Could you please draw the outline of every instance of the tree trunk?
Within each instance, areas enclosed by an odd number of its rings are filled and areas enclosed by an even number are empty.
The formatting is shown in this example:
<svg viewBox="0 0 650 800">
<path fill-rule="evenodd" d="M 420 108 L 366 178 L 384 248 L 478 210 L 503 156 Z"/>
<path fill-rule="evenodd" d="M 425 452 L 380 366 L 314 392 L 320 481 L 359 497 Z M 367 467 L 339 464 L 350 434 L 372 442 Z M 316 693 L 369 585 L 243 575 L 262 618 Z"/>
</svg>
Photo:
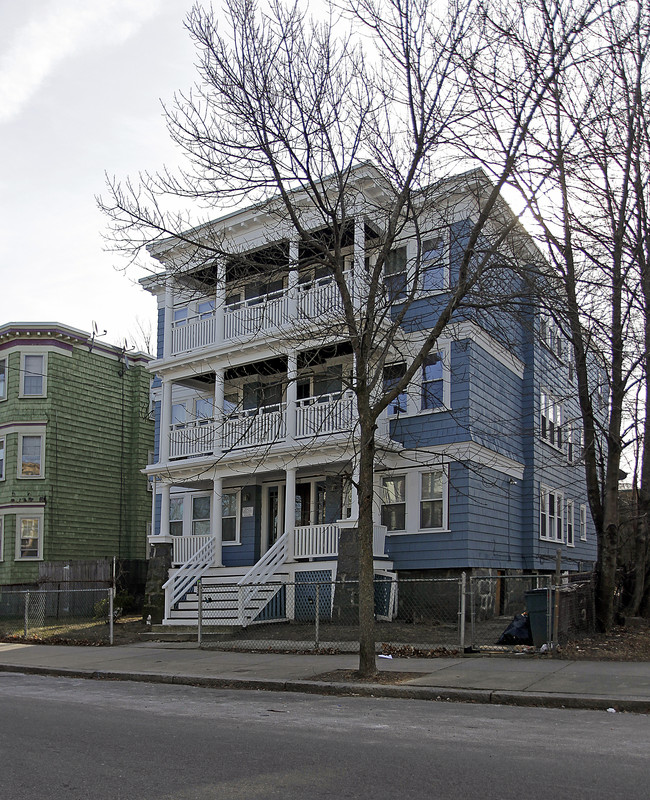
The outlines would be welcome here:
<svg viewBox="0 0 650 800">
<path fill-rule="evenodd" d="M 359 510 L 358 530 L 359 534 L 359 661 L 359 676 L 364 677 L 372 677 L 376 673 L 374 598 L 373 533 L 374 460 L 375 452 L 375 425 L 360 418 L 361 440 L 359 458 L 359 483 L 358 488 Z"/>
</svg>

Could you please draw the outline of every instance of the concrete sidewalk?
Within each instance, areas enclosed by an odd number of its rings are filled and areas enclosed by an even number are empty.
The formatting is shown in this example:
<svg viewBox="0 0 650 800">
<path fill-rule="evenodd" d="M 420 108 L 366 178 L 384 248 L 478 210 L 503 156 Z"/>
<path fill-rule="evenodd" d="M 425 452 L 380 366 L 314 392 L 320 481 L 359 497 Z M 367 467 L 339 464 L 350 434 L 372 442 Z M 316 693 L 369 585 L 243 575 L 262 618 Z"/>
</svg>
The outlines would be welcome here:
<svg viewBox="0 0 650 800">
<path fill-rule="evenodd" d="M 423 659 L 377 659 L 383 683 L 360 683 L 348 680 L 321 680 L 319 676 L 341 670 L 354 670 L 359 664 L 355 654 L 331 655 L 301 655 L 246 653 L 199 649 L 195 643 L 146 643 L 110 647 L 82 647 L 0 643 L 0 672 L 19 672 L 100 679 L 129 680 L 194 685 L 215 688 L 255 689 L 341 695 L 380 696 L 518 705 L 602 709 L 613 708 L 619 711 L 650 712 L 650 662 L 592 662 L 518 656 L 507 658 L 482 657 Z M 401 673 L 393 684 L 389 682 L 391 673 Z M 405 680 L 403 673 L 412 673 Z"/>
</svg>

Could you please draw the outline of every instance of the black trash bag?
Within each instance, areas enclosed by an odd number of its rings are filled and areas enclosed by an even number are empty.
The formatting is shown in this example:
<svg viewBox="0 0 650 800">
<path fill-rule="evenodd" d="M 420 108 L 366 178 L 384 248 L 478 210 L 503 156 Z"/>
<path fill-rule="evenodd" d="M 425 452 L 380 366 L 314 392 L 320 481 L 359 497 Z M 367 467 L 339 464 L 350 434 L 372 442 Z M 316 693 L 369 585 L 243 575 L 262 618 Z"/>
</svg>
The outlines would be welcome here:
<svg viewBox="0 0 650 800">
<path fill-rule="evenodd" d="M 533 640 L 528 613 L 524 612 L 516 615 L 506 628 L 497 642 L 498 645 L 533 645 Z"/>
</svg>

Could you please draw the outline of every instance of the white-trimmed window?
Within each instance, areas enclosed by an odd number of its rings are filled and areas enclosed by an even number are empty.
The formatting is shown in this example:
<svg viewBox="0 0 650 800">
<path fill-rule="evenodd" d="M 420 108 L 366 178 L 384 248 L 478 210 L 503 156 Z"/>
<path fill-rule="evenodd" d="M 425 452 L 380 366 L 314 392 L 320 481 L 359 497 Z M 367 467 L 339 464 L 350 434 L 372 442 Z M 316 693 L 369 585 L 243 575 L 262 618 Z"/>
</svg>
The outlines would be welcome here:
<svg viewBox="0 0 650 800">
<path fill-rule="evenodd" d="M 566 500 L 566 541 L 567 545 L 572 547 L 575 546 L 574 533 L 574 500 Z"/>
<path fill-rule="evenodd" d="M 396 301 L 406 298 L 408 281 L 407 270 L 407 247 L 403 246 L 390 251 L 387 255 L 384 266 L 384 280 L 389 300 Z"/>
<path fill-rule="evenodd" d="M 555 322 L 544 316 L 540 316 L 540 338 L 547 348 L 556 355 L 558 359 L 562 360 L 565 353 L 565 344 L 563 336 Z"/>
<path fill-rule="evenodd" d="M 445 242 L 443 236 L 437 236 L 422 240 L 420 267 L 420 287 L 423 292 L 435 292 L 444 290 L 448 285 L 448 272 L 445 257 Z"/>
<path fill-rule="evenodd" d="M 184 496 L 171 496 L 170 499 L 169 522 L 169 531 L 172 536 L 183 536 L 184 505 Z"/>
<path fill-rule="evenodd" d="M 240 528 L 239 521 L 240 517 L 239 510 L 239 491 L 223 491 L 222 496 L 222 540 L 223 544 L 239 544 L 240 540 Z"/>
<path fill-rule="evenodd" d="M 210 518 L 211 496 L 207 495 L 192 496 L 192 535 L 201 536 L 210 535 Z"/>
<path fill-rule="evenodd" d="M 7 397 L 8 368 L 8 362 L 6 358 L 2 358 L 4 359 L 0 359 L 0 401 L 5 400 Z"/>
<path fill-rule="evenodd" d="M 542 486 L 540 488 L 540 538 L 552 541 L 563 541 L 563 496 L 561 492 Z"/>
<path fill-rule="evenodd" d="M 382 524 L 386 527 L 388 531 L 402 531 L 406 529 L 406 475 L 398 475 L 382 476 L 382 497 L 381 516 Z"/>
<path fill-rule="evenodd" d="M 444 500 L 445 478 L 443 470 L 434 470 L 420 474 L 420 529 L 441 529 L 445 527 L 445 508 Z"/>
<path fill-rule="evenodd" d="M 404 375 L 406 370 L 406 365 L 402 363 L 388 365 L 384 367 L 383 376 L 383 391 L 387 393 L 394 388 Z M 402 391 L 390 404 L 387 410 L 389 415 L 394 415 L 407 412 L 407 403 L 408 397 L 406 391 Z"/>
<path fill-rule="evenodd" d="M 584 433 L 582 428 L 574 421 L 570 421 L 566 423 L 566 436 L 567 458 L 568 462 L 572 464 L 581 460 L 584 449 Z"/>
<path fill-rule="evenodd" d="M 563 411 L 562 404 L 555 400 L 548 392 L 542 391 L 540 397 L 540 435 L 543 440 L 557 448 L 562 448 L 562 421 Z"/>
<path fill-rule="evenodd" d="M 586 505 L 581 504 L 579 509 L 580 517 L 580 541 L 587 541 L 587 512 Z"/>
<path fill-rule="evenodd" d="M 4 515 L 0 513 L 0 562 L 4 561 Z"/>
<path fill-rule="evenodd" d="M 422 410 L 426 410 L 444 408 L 445 404 L 445 395 L 444 386 L 445 382 L 443 356 L 442 352 L 435 352 L 428 355 L 425 359 L 422 367 L 421 376 L 421 406 Z"/>
<path fill-rule="evenodd" d="M 42 536 L 43 518 L 41 514 L 26 515 L 18 515 L 16 518 L 16 560 L 37 560 L 42 559 Z"/>
<path fill-rule="evenodd" d="M 44 435 L 36 435 L 20 434 L 20 461 L 18 467 L 18 478 L 44 478 L 43 452 L 44 450 L 43 444 L 44 440 Z"/>
<path fill-rule="evenodd" d="M 0 480 L 4 480 L 5 476 L 5 462 L 6 442 L 5 437 L 0 437 Z"/>
<path fill-rule="evenodd" d="M 21 397 L 42 397 L 46 396 L 46 363 L 47 359 L 45 354 L 31 354 L 23 353 L 21 356 Z"/>
</svg>

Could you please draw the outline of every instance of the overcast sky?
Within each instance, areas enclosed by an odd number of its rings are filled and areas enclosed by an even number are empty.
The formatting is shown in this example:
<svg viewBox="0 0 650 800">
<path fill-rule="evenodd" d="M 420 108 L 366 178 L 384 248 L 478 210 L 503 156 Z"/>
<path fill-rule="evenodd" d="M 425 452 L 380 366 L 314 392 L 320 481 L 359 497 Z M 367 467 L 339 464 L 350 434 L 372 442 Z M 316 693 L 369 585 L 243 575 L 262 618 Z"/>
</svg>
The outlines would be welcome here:
<svg viewBox="0 0 650 800">
<path fill-rule="evenodd" d="M 102 236 L 107 222 L 96 206 L 95 196 L 104 191 L 104 172 L 123 177 L 179 161 L 165 130 L 159 100 L 170 100 L 175 89 L 187 89 L 194 80 L 194 49 L 182 23 L 193 0 L 0 0 L 0 270 L 0 323 L 26 321 L 58 321 L 89 331 L 94 319 L 107 340 L 121 345 L 125 337 L 132 342 L 137 330 L 136 317 L 146 322 L 154 317 L 155 303 L 136 283 L 142 273 L 116 271 L 123 263 L 118 255 L 106 251 Z"/>
</svg>

